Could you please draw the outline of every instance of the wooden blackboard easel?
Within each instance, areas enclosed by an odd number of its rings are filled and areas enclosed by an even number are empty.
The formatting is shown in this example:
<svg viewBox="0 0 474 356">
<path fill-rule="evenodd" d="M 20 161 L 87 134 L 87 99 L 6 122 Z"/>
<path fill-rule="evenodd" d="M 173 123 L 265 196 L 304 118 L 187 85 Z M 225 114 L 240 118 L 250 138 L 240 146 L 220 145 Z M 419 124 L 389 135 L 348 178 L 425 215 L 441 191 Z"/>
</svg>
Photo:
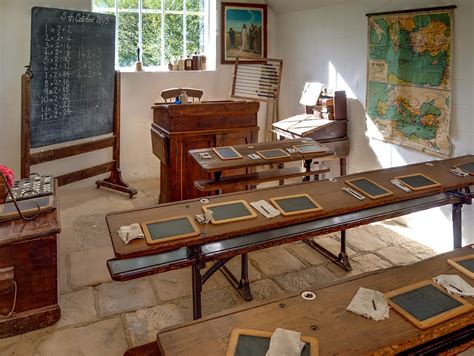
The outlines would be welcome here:
<svg viewBox="0 0 474 356">
<path fill-rule="evenodd" d="M 120 166 L 120 72 L 117 71 L 115 75 L 114 96 L 113 121 L 113 127 L 112 136 L 96 139 L 92 138 L 91 140 L 77 144 L 68 145 L 58 148 L 51 148 L 32 153 L 30 142 L 30 119 L 31 85 L 32 74 L 28 67 L 25 74 L 22 75 L 21 86 L 21 177 L 26 178 L 30 176 L 31 170 L 31 166 L 102 149 L 112 147 L 113 153 L 112 161 L 66 174 L 57 177 L 59 186 L 64 185 L 105 173 L 110 172 L 110 176 L 103 180 L 96 181 L 97 188 L 104 187 L 123 192 L 129 194 L 130 198 L 134 196 L 138 192 L 133 188 L 129 187 L 124 181 L 121 175 Z"/>
</svg>

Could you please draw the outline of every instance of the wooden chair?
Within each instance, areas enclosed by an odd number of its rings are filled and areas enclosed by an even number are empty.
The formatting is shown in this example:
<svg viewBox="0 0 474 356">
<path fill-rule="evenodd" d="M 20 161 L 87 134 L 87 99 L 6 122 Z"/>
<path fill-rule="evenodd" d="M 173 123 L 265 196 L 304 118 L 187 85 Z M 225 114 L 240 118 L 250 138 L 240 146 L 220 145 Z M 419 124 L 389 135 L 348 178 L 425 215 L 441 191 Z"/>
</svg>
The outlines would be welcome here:
<svg viewBox="0 0 474 356">
<path fill-rule="evenodd" d="M 170 101 L 171 102 L 175 97 L 180 95 L 182 91 L 185 91 L 188 97 L 188 98 L 192 98 L 193 103 L 196 98 L 200 101 L 203 94 L 203 91 L 199 89 L 191 88 L 172 88 L 161 91 L 161 96 L 166 102 Z"/>
</svg>

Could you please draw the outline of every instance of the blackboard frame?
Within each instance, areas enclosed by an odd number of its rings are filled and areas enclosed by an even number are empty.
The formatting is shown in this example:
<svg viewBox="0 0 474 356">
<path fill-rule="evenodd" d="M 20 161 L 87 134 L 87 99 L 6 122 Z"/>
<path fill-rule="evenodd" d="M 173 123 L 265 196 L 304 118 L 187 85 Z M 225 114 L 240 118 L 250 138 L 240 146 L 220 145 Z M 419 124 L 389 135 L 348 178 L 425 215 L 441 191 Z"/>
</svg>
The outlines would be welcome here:
<svg viewBox="0 0 474 356">
<path fill-rule="evenodd" d="M 22 75 L 21 80 L 21 178 L 29 178 L 31 173 L 31 167 L 43 163 L 57 160 L 110 147 L 112 148 L 112 160 L 103 164 L 64 174 L 56 177 L 59 186 L 65 185 L 105 173 L 110 172 L 109 177 L 103 180 L 96 181 L 97 188 L 102 186 L 114 190 L 120 191 L 128 194 L 130 198 L 137 194 L 136 190 L 128 185 L 122 178 L 120 168 L 120 89 L 121 75 L 119 71 L 115 72 L 114 98 L 113 121 L 113 131 L 112 136 L 98 139 L 94 138 L 88 141 L 76 144 L 68 144 L 64 147 L 45 149 L 38 152 L 31 152 L 30 137 L 30 116 L 31 84 L 32 74 L 28 67 L 26 73 Z"/>
<path fill-rule="evenodd" d="M 298 151 L 298 152 L 302 154 L 317 153 L 323 153 L 328 152 L 328 148 L 326 148 L 316 143 L 312 143 L 310 144 L 305 144 L 295 145 L 292 147 Z M 301 149 L 301 147 L 317 147 L 320 149 L 311 151 L 306 151 L 306 152 Z"/>
<path fill-rule="evenodd" d="M 239 328 L 237 328 L 232 331 L 229 341 L 228 347 L 226 352 L 226 356 L 234 356 L 237 349 L 239 338 L 241 335 L 258 337 L 270 339 L 273 333 L 265 331 Z M 300 340 L 310 345 L 310 356 L 319 356 L 319 341 L 313 337 L 300 335 Z"/>
<path fill-rule="evenodd" d="M 308 194 L 304 193 L 305 194 L 299 194 L 286 196 L 276 197 L 270 198 L 270 200 L 281 213 L 284 216 L 289 216 L 303 214 L 311 212 L 323 211 L 323 207 L 310 196 Z M 298 197 L 304 197 L 311 201 L 316 207 L 316 208 L 298 210 L 289 212 L 284 209 L 279 203 L 279 201 L 284 200 L 286 200 L 292 198 L 296 198 Z"/>
<path fill-rule="evenodd" d="M 474 171 L 467 170 L 464 168 L 462 167 L 469 165 L 473 165 L 474 163 L 474 162 L 469 162 L 467 163 L 461 164 L 454 167 L 455 168 L 461 169 L 462 170 L 470 174 L 470 175 L 474 175 Z"/>
<path fill-rule="evenodd" d="M 209 211 L 211 207 L 218 207 L 227 205 L 231 205 L 235 204 L 240 203 L 248 210 L 249 214 L 249 215 L 225 219 L 217 220 L 216 221 L 214 217 L 212 217 L 211 222 L 213 225 L 217 225 L 222 224 L 250 219 L 257 218 L 257 214 L 255 212 L 248 203 L 244 200 L 234 200 L 236 201 L 231 201 L 219 203 L 203 205 L 202 209 L 205 213 Z"/>
<path fill-rule="evenodd" d="M 449 259 L 448 258 L 447 263 L 472 279 L 474 279 L 474 273 L 458 263 L 458 262 L 467 260 L 474 259 L 474 253 L 470 255 L 465 256 Z"/>
<path fill-rule="evenodd" d="M 290 157 L 291 155 L 287 152 L 284 150 L 280 148 L 273 148 L 275 149 L 271 149 L 256 151 L 256 153 L 264 159 L 269 160 L 281 158 Z M 269 152 L 271 151 L 278 151 L 282 153 L 280 154 L 282 155 L 269 157 L 265 155 L 265 152 Z"/>
<path fill-rule="evenodd" d="M 471 303 L 456 295 L 447 293 L 442 287 L 430 280 L 426 280 L 385 293 L 384 295 L 389 305 L 401 315 L 417 327 L 421 329 L 425 329 L 434 325 L 436 325 L 454 317 L 470 311 L 473 307 Z M 392 298 L 405 293 L 424 287 L 430 285 L 436 288 L 441 292 L 460 303 L 461 305 L 442 313 L 421 321 L 416 318 L 392 300 Z"/>
<path fill-rule="evenodd" d="M 176 240 L 184 238 L 197 236 L 200 234 L 200 230 L 192 218 L 188 215 L 184 215 L 180 216 L 176 216 L 158 219 L 150 221 L 143 222 L 140 224 L 144 233 L 147 244 L 153 245 Z M 155 240 L 153 239 L 147 225 L 149 225 L 166 222 L 174 220 L 178 220 L 181 219 L 187 219 L 194 231 L 189 233 L 179 233 L 175 235 Z"/>
<path fill-rule="evenodd" d="M 242 159 L 243 157 L 234 147 L 230 146 L 224 146 L 220 147 L 213 147 L 212 149 L 217 156 L 222 160 L 227 160 Z M 231 157 L 227 157 L 221 154 L 219 151 L 223 149 L 229 149 L 234 152 L 235 156 Z"/>
<path fill-rule="evenodd" d="M 345 181 L 345 183 L 360 192 L 372 199 L 378 199 L 389 196 L 393 195 L 394 193 L 390 190 L 377 183 L 366 177 L 358 177 L 356 178 L 350 179 Z M 354 183 L 353 182 L 359 180 L 365 180 L 375 185 L 386 192 L 387 193 L 377 195 L 373 195 L 368 192 L 367 192 L 359 187 Z"/>
<path fill-rule="evenodd" d="M 404 185 L 405 185 L 412 190 L 415 191 L 428 189 L 443 186 L 438 182 L 433 179 L 422 173 L 413 173 L 415 174 L 410 174 L 401 176 L 393 177 L 398 180 Z M 403 180 L 405 178 L 411 177 L 415 177 L 417 176 L 421 176 L 426 179 L 432 182 L 433 182 L 433 184 L 427 185 L 420 187 L 416 187 Z"/>
</svg>

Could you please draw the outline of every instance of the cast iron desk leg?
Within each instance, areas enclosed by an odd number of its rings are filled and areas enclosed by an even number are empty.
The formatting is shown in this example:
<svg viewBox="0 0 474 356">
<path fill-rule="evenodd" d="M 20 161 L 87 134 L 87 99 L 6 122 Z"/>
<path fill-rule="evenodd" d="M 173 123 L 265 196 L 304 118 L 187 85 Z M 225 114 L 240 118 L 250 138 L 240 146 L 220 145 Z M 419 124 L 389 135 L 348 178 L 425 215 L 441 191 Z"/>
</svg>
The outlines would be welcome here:
<svg viewBox="0 0 474 356">
<path fill-rule="evenodd" d="M 202 281 L 200 270 L 197 264 L 192 264 L 192 277 L 193 299 L 193 319 L 195 320 L 200 319 L 202 315 L 201 304 Z"/>
<path fill-rule="evenodd" d="M 346 230 L 341 230 L 341 249 L 339 255 L 337 256 L 319 244 L 311 238 L 302 240 L 306 243 L 311 247 L 332 261 L 337 265 L 347 271 L 351 271 L 352 267 L 346 250 Z"/>
<path fill-rule="evenodd" d="M 249 270 L 248 265 L 248 255 L 249 254 L 245 253 L 241 255 L 241 277 L 239 281 L 230 270 L 225 266 L 220 267 L 223 274 L 233 286 L 242 297 L 245 301 L 251 301 L 253 298 L 251 291 L 248 273 Z"/>
<path fill-rule="evenodd" d="M 454 249 L 461 248 L 462 246 L 462 210 L 463 204 L 461 203 L 454 203 L 452 206 L 452 212 L 453 234 L 453 245 Z"/>
<path fill-rule="evenodd" d="M 218 171 L 214 172 L 214 180 L 215 182 L 219 182 L 221 178 L 222 174 L 222 171 Z M 216 195 L 219 195 L 220 193 L 220 189 L 217 189 L 215 192 Z"/>
<path fill-rule="evenodd" d="M 304 160 L 304 167 L 305 167 L 307 172 L 308 172 L 312 169 L 311 168 L 312 159 L 306 159 L 308 160 Z M 303 181 L 309 181 L 310 179 L 310 177 L 309 176 L 305 176 L 303 179 Z"/>
</svg>

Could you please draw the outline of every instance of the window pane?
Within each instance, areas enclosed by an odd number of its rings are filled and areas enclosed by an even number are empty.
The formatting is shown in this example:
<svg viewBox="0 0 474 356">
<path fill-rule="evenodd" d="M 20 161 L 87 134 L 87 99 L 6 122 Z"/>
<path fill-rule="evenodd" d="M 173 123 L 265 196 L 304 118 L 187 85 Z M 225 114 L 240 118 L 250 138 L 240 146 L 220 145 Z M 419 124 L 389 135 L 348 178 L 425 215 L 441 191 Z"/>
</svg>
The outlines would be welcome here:
<svg viewBox="0 0 474 356">
<path fill-rule="evenodd" d="M 161 9 L 161 0 L 143 0 L 142 5 L 143 9 Z"/>
<path fill-rule="evenodd" d="M 164 0 L 165 10 L 182 11 L 183 9 L 183 0 Z"/>
<path fill-rule="evenodd" d="M 119 43 L 119 66 L 123 67 L 132 65 L 136 62 L 137 58 L 137 54 L 136 52 L 138 44 L 138 13 L 128 13 L 120 12 L 118 21 L 119 21 L 118 41 Z"/>
<path fill-rule="evenodd" d="M 188 54 L 194 54 L 195 52 L 199 53 L 203 50 L 204 38 L 204 27 L 203 25 L 204 21 L 204 17 L 201 15 L 187 15 L 187 32 L 186 36 L 187 46 L 187 50 Z"/>
<path fill-rule="evenodd" d="M 186 7 L 187 11 L 196 11 L 194 12 L 202 11 L 200 12 L 204 11 L 204 0 L 186 0 Z"/>
<path fill-rule="evenodd" d="M 138 9 L 138 0 L 118 0 L 118 8 L 121 9 Z"/>
<path fill-rule="evenodd" d="M 157 66 L 161 65 L 161 14 L 143 14 L 142 42 L 143 50 L 143 62 L 145 66 Z"/>
<path fill-rule="evenodd" d="M 114 0 L 94 0 L 93 4 L 93 8 L 100 11 L 101 9 L 105 9 L 109 8 L 110 9 L 114 9 L 115 7 L 115 5 Z"/>
<path fill-rule="evenodd" d="M 173 59 L 181 58 L 183 55 L 183 15 L 167 14 L 165 17 L 165 63 L 169 63 Z"/>
</svg>

